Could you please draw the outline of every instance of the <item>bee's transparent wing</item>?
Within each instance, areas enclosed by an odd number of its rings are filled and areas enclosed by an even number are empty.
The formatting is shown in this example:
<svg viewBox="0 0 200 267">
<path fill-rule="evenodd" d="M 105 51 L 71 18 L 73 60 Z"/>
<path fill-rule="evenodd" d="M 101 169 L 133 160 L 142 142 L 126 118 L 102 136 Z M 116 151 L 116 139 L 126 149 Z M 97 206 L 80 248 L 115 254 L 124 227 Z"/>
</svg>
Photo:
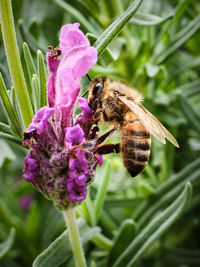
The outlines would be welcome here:
<svg viewBox="0 0 200 267">
<path fill-rule="evenodd" d="M 128 100 L 125 96 L 118 96 L 119 100 L 125 104 L 138 118 L 145 127 L 150 133 L 152 135 L 162 143 L 165 144 L 166 142 L 165 138 L 167 139 L 173 144 L 177 147 L 179 147 L 179 146 L 176 140 L 170 133 L 161 123 L 157 118 L 153 116 L 150 112 L 139 103 L 136 103 L 133 101 Z"/>
</svg>

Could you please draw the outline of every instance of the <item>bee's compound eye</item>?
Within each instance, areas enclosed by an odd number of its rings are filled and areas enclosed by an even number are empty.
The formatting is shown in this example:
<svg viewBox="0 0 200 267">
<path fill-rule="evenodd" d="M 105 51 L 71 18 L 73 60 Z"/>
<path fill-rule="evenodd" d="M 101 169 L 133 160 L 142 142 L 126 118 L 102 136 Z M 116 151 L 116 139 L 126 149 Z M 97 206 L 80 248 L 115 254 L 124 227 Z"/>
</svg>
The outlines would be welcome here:
<svg viewBox="0 0 200 267">
<path fill-rule="evenodd" d="M 103 88 L 103 83 L 99 83 L 95 85 L 93 89 L 93 94 L 96 95 L 99 91 L 100 90 Z"/>
</svg>

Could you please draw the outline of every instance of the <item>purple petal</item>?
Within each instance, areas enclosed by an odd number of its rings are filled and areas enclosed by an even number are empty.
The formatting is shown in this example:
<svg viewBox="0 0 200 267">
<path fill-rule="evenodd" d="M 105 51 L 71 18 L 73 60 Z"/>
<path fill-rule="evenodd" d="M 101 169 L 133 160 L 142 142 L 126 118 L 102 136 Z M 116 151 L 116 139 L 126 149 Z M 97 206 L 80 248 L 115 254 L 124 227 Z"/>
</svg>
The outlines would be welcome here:
<svg viewBox="0 0 200 267">
<path fill-rule="evenodd" d="M 30 155 L 30 151 L 26 156 L 25 159 L 25 163 L 23 171 L 23 175 L 24 179 L 28 182 L 34 181 L 34 177 L 37 176 L 38 172 L 37 169 L 38 165 L 35 159 L 32 159 Z"/>
<path fill-rule="evenodd" d="M 102 156 L 98 154 L 95 155 L 97 159 L 97 163 L 100 167 L 104 162 L 104 160 Z"/>
<path fill-rule="evenodd" d="M 79 202 L 83 201 L 86 197 L 87 193 L 87 190 L 86 185 L 82 186 L 78 185 L 75 180 L 76 179 L 72 179 L 67 183 L 68 197 L 69 202 Z"/>
<path fill-rule="evenodd" d="M 75 150 L 76 158 L 70 158 L 69 162 L 69 166 L 70 174 L 69 174 L 71 178 L 75 178 L 75 179 L 81 175 L 85 175 L 85 179 L 87 179 L 86 175 L 88 174 L 88 162 L 85 156 L 85 154 L 83 150 L 77 149 Z"/>
<path fill-rule="evenodd" d="M 76 47 L 85 46 L 89 47 L 90 45 L 89 41 L 79 29 L 80 24 L 79 23 L 75 23 L 73 24 L 69 24 L 65 25 L 61 28 L 60 41 L 60 47 L 62 51 L 62 52 L 65 56 L 72 48 Z"/>
<path fill-rule="evenodd" d="M 57 72 L 56 89 L 56 105 L 63 105 L 67 108 L 67 112 L 74 107 L 75 102 L 78 95 L 80 91 L 81 86 L 80 85 L 80 78 L 85 75 L 92 66 L 96 63 L 97 59 L 97 52 L 95 48 L 91 47 L 78 47 L 73 49 L 67 54 L 64 57 L 59 65 Z"/>
<path fill-rule="evenodd" d="M 89 42 L 82 32 L 78 28 L 80 24 L 70 24 L 63 26 L 61 32 L 60 41 L 60 45 L 62 52 L 62 58 L 61 62 L 58 67 L 57 71 L 56 84 L 56 89 L 55 104 L 60 108 L 62 108 L 63 117 L 62 122 L 63 127 L 70 126 L 67 123 L 67 117 L 72 114 L 76 100 L 80 91 L 80 78 L 85 75 L 92 66 L 96 63 L 97 59 L 97 53 L 96 49 L 90 46 Z"/>
<path fill-rule="evenodd" d="M 59 65 L 61 61 L 62 60 L 57 59 L 57 56 L 56 56 L 54 51 L 52 49 L 47 55 L 47 60 L 49 72 L 49 77 L 47 83 L 47 84 L 48 102 L 50 107 L 54 107 L 55 103 L 56 87 L 56 80 L 57 70 Z"/>
<path fill-rule="evenodd" d="M 84 112 L 82 113 L 84 117 L 86 117 L 91 118 L 92 114 L 91 108 L 89 107 L 87 99 L 83 98 L 84 97 L 79 97 L 78 100 L 79 105 L 77 106 Z"/>
<path fill-rule="evenodd" d="M 82 129 L 78 123 L 77 125 L 70 127 L 65 128 L 65 144 L 66 148 L 68 148 L 69 149 L 74 147 L 74 146 L 79 144 L 85 141 L 84 134 L 83 130 Z"/>
<path fill-rule="evenodd" d="M 48 120 L 55 111 L 55 108 L 51 108 L 44 106 L 46 107 L 43 107 L 39 110 L 38 111 L 33 118 L 32 122 L 29 126 L 27 132 L 28 133 L 29 133 L 35 130 L 38 133 L 36 134 L 40 134 L 43 133 L 46 128 L 47 124 L 48 124 Z"/>
</svg>

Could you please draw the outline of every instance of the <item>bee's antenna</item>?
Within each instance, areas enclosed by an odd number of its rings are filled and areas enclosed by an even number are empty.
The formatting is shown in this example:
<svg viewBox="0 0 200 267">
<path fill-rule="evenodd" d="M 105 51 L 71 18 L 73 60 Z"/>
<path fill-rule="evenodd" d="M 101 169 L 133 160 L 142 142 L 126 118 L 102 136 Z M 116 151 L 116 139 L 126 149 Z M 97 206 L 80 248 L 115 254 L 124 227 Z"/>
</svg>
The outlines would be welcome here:
<svg viewBox="0 0 200 267">
<path fill-rule="evenodd" d="M 87 77 L 90 82 L 92 81 L 88 74 L 86 74 Z"/>
<path fill-rule="evenodd" d="M 89 91 L 88 89 L 81 97 L 84 97 Z"/>
</svg>

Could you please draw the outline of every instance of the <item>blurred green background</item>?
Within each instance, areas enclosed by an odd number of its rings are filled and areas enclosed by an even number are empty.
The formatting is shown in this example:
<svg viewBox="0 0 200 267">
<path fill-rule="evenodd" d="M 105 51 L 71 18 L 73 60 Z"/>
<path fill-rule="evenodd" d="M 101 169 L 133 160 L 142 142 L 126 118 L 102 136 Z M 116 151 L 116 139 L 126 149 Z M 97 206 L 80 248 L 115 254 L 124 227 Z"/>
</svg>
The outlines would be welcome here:
<svg viewBox="0 0 200 267">
<path fill-rule="evenodd" d="M 153 234 L 156 229 L 150 231 L 153 242 L 142 251 L 142 247 L 148 239 L 148 235 L 134 248 L 141 252 L 131 266 L 178 266 L 200 266 L 200 125 L 200 2 L 196 0 L 149 0 L 144 1 L 137 12 L 99 58 L 98 64 L 91 69 L 89 74 L 92 78 L 98 75 L 107 75 L 112 80 L 120 80 L 139 90 L 144 96 L 143 105 L 151 111 L 167 128 L 175 137 L 181 147 L 177 150 L 169 141 L 165 146 L 152 138 L 152 146 L 150 160 L 143 173 L 132 179 L 124 167 L 120 155 L 108 155 L 104 157 L 106 163 L 97 169 L 95 181 L 90 187 L 90 199 L 79 207 L 77 211 L 80 217 L 84 217 L 88 224 L 94 226 L 91 220 L 91 209 L 88 216 L 88 205 L 94 202 L 102 181 L 109 181 L 100 218 L 97 223 L 104 236 L 110 239 L 113 246 L 107 248 L 90 241 L 85 248 L 89 266 L 114 266 L 115 255 L 120 255 L 130 246 L 132 241 L 139 236 L 148 224 L 160 216 L 182 191 L 186 182 L 191 182 L 193 187 L 193 193 L 188 205 L 184 209 L 178 219 L 169 224 L 165 231 L 154 238 Z M 64 221 L 61 215 L 53 206 L 51 202 L 47 200 L 30 185 L 22 179 L 23 160 L 27 152 L 19 146 L 0 138 L 0 266 L 31 266 L 35 258 L 50 245 L 50 243 L 64 231 L 65 227 Z M 59 31 L 62 25 L 69 23 L 79 22 L 81 30 L 86 34 L 92 44 L 115 19 L 126 10 L 132 1 L 124 0 L 33 0 L 16 0 L 12 1 L 19 48 L 24 70 L 26 72 L 22 47 L 24 41 L 29 45 L 34 61 L 39 48 L 45 55 L 48 51 L 48 45 L 58 46 Z M 8 90 L 11 84 L 2 37 L 0 37 L 0 69 Z M 41 264 L 34 266 L 73 266 L 72 257 L 49 264 Z M 125 237 L 121 248 L 118 243 L 117 238 L 122 237 L 124 229 L 122 225 L 132 226 L 131 234 Z M 7 124 L 7 119 L 1 101 L 0 104 L 0 121 Z M 82 78 L 83 90 L 87 90 L 89 84 L 87 79 Z M 108 142 L 119 142 L 119 132 Z M 134 249 L 127 260 L 129 263 L 133 257 Z M 102 132 L 106 129 L 102 126 Z"/>
</svg>

